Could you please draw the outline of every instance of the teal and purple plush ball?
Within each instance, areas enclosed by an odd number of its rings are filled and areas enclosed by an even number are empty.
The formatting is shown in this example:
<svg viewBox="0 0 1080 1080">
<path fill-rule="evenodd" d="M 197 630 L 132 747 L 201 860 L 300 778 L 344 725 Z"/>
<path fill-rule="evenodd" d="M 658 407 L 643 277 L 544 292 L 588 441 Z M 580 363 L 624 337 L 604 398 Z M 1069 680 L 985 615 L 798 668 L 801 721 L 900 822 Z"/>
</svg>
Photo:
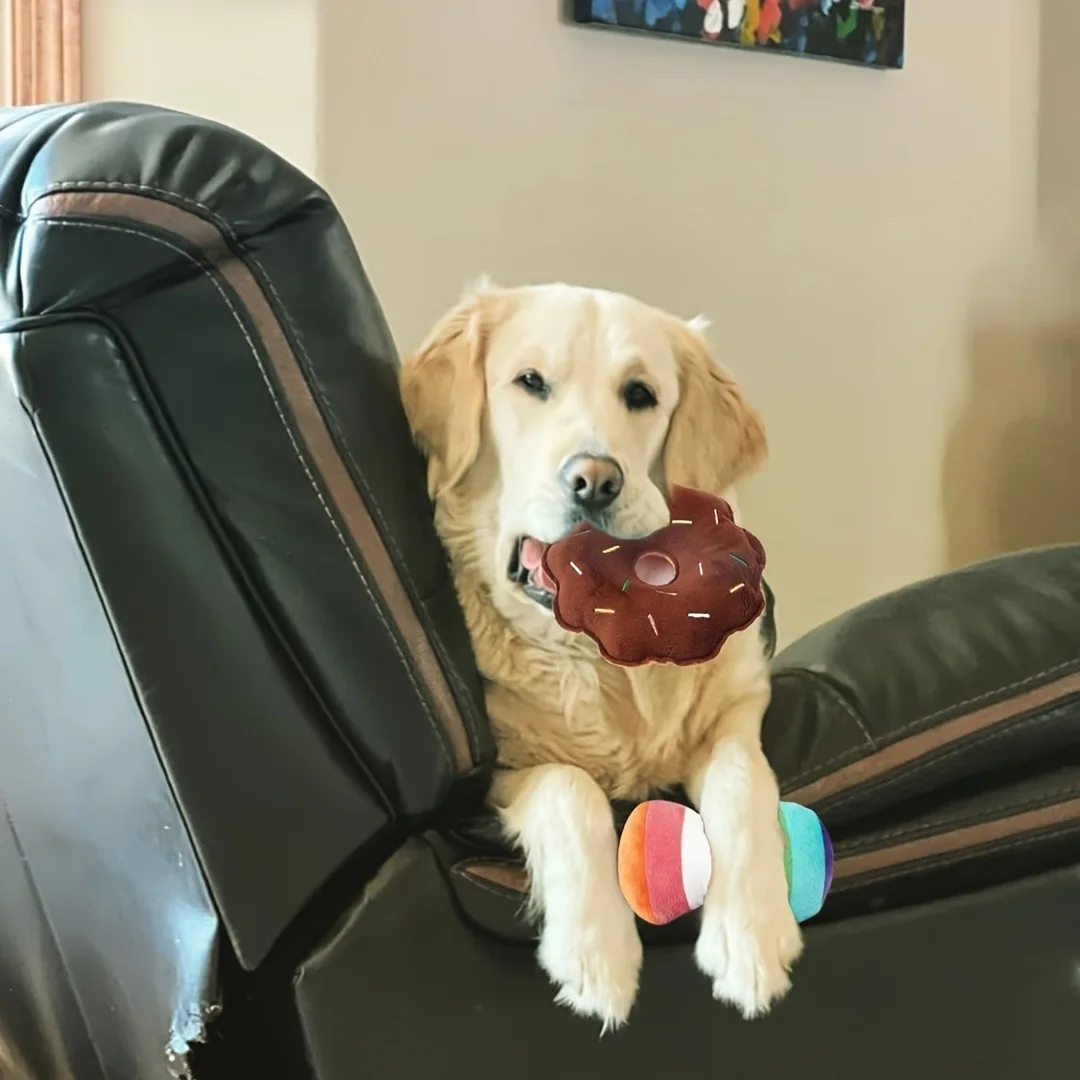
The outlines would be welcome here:
<svg viewBox="0 0 1080 1080">
<path fill-rule="evenodd" d="M 669 801 L 659 800 L 639 804 L 629 816 L 621 836 L 618 853 L 618 873 L 622 892 L 632 910 L 645 921 L 660 926 L 696 909 L 703 903 L 712 871 L 712 858 L 702 819 L 693 809 Z M 809 920 L 820 911 L 831 886 L 833 861 L 832 844 L 825 828 L 814 811 L 794 803 L 780 803 L 780 824 L 785 838 L 784 859 L 789 904 L 798 922 Z"/>
<path fill-rule="evenodd" d="M 833 850 L 829 835 L 817 814 L 808 808 L 791 802 L 780 802 L 780 823 L 785 836 L 785 870 L 787 878 L 789 903 L 798 922 L 804 922 L 819 913 L 831 887 L 833 867 Z"/>
</svg>

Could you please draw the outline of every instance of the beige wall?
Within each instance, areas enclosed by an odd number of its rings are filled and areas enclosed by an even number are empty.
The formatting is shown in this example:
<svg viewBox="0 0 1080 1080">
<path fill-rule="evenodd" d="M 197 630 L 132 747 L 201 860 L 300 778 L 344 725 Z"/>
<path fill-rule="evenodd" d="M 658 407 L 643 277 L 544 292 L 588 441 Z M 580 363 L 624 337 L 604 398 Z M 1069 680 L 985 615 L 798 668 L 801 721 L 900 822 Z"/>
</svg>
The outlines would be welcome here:
<svg viewBox="0 0 1080 1080">
<path fill-rule="evenodd" d="M 1035 0 L 945 0 L 909 4 L 908 67 L 901 73 L 876 73 L 832 64 L 736 53 L 568 27 L 556 19 L 556 0 L 470 0 L 424 6 L 410 30 L 395 4 L 324 4 L 320 68 L 323 96 L 321 171 L 350 224 L 402 348 L 410 347 L 471 274 L 484 269 L 509 283 L 559 278 L 627 290 L 684 314 L 710 313 L 716 350 L 739 372 L 771 426 L 773 461 L 745 491 L 744 510 L 767 546 L 785 639 L 865 597 L 941 569 L 958 557 L 950 531 L 958 528 L 943 495 L 954 428 L 966 415 L 972 379 L 971 295 L 980 272 L 1034 226 L 1038 43 Z M 980 485 L 967 517 L 980 513 L 988 478 L 970 471 L 964 483 Z M 963 553 L 997 543 L 981 522 L 979 541 Z"/>
<path fill-rule="evenodd" d="M 246 131 L 309 172 L 316 168 L 316 44 L 317 0 L 84 0 L 85 93 L 88 98 L 144 101 L 201 114 Z"/>
<path fill-rule="evenodd" d="M 1080 76 L 1071 45 L 1080 33 L 1080 9 L 1074 0 L 1042 0 L 1041 48 L 1039 61 L 1038 186 L 1039 226 L 986 267 L 974 295 L 969 329 L 968 376 L 963 409 L 953 428 L 944 463 L 944 499 L 950 563 L 966 563 L 1005 550 L 1080 539 L 1080 316 Z"/>
</svg>

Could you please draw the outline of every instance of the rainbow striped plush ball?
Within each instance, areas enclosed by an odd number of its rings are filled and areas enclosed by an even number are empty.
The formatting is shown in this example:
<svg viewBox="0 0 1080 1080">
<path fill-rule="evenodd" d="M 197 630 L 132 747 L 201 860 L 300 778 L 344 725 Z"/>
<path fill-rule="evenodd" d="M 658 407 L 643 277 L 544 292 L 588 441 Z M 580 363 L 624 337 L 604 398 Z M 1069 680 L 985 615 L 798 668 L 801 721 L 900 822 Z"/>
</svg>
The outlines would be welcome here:
<svg viewBox="0 0 1080 1080">
<path fill-rule="evenodd" d="M 621 889 L 631 909 L 645 921 L 660 926 L 702 906 L 712 872 L 712 857 L 701 816 L 692 809 L 673 802 L 658 800 L 639 804 L 630 815 L 623 830 L 618 849 L 618 872 Z M 785 838 L 785 868 L 788 884 L 788 899 L 796 919 L 801 923 L 819 913 L 831 885 L 833 857 L 830 837 L 815 812 L 795 803 L 780 803 L 780 822 Z"/>
</svg>

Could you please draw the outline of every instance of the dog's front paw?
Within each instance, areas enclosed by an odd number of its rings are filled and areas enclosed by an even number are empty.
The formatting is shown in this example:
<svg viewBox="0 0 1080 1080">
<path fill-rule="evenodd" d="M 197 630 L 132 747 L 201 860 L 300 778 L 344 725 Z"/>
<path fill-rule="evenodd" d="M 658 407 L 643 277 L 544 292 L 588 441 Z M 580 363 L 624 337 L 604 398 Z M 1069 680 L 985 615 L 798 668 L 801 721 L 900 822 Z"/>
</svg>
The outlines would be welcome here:
<svg viewBox="0 0 1080 1080">
<path fill-rule="evenodd" d="M 754 888 L 736 889 L 737 895 L 724 902 L 717 898 L 707 898 L 695 954 L 698 966 L 712 981 L 714 997 L 734 1005 L 748 1019 L 765 1014 L 774 1002 L 783 997 L 791 987 L 789 970 L 802 952 L 802 933 L 787 901 L 786 882 L 781 871 L 780 880 Z"/>
<path fill-rule="evenodd" d="M 618 896 L 618 902 L 607 905 L 594 904 L 591 909 L 572 913 L 549 912 L 544 925 L 538 954 L 540 963 L 559 989 L 555 1000 L 582 1016 L 593 1017 L 601 1021 L 603 1033 L 620 1027 L 627 1021 L 636 997 L 643 953 L 633 914 Z"/>
</svg>

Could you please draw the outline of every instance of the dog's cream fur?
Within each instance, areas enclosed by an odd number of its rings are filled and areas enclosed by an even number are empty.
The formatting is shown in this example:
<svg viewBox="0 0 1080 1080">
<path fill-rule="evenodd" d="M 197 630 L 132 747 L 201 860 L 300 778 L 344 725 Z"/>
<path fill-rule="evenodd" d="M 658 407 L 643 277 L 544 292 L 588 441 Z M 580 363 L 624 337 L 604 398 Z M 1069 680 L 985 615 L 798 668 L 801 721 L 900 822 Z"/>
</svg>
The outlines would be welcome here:
<svg viewBox="0 0 1080 1080">
<path fill-rule="evenodd" d="M 517 536 L 528 535 L 549 543 L 568 531 L 566 497 L 555 481 L 561 463 L 577 452 L 611 455 L 626 477 L 608 530 L 623 536 L 644 535 L 668 522 L 663 487 L 676 483 L 724 495 L 734 506 L 731 485 L 765 456 L 764 428 L 729 373 L 711 358 L 701 328 L 622 295 L 560 285 L 503 290 L 485 281 L 467 293 L 402 367 L 401 390 L 409 421 L 428 458 L 429 487 L 487 692 L 487 704 L 499 745 L 500 765 L 492 795 L 508 830 L 524 849 L 531 877 L 532 901 L 542 919 L 539 960 L 558 988 L 558 1001 L 611 1027 L 625 1023 L 636 996 L 642 952 L 633 917 L 619 890 L 610 797 L 638 797 L 683 783 L 703 815 L 715 858 L 696 949 L 697 964 L 711 981 L 714 995 L 754 1017 L 789 989 L 788 969 L 801 951 L 801 934 L 788 905 L 778 813 L 778 786 L 760 746 L 760 725 L 769 697 L 768 672 L 757 625 L 730 638 L 715 661 L 690 667 L 655 665 L 624 669 L 603 662 L 590 638 L 562 631 L 551 615 L 508 579 L 507 567 Z M 658 400 L 653 409 L 630 412 L 619 393 L 630 377 L 646 382 Z M 548 400 L 538 400 L 513 382 L 525 369 L 541 373 L 553 389 Z"/>
</svg>

